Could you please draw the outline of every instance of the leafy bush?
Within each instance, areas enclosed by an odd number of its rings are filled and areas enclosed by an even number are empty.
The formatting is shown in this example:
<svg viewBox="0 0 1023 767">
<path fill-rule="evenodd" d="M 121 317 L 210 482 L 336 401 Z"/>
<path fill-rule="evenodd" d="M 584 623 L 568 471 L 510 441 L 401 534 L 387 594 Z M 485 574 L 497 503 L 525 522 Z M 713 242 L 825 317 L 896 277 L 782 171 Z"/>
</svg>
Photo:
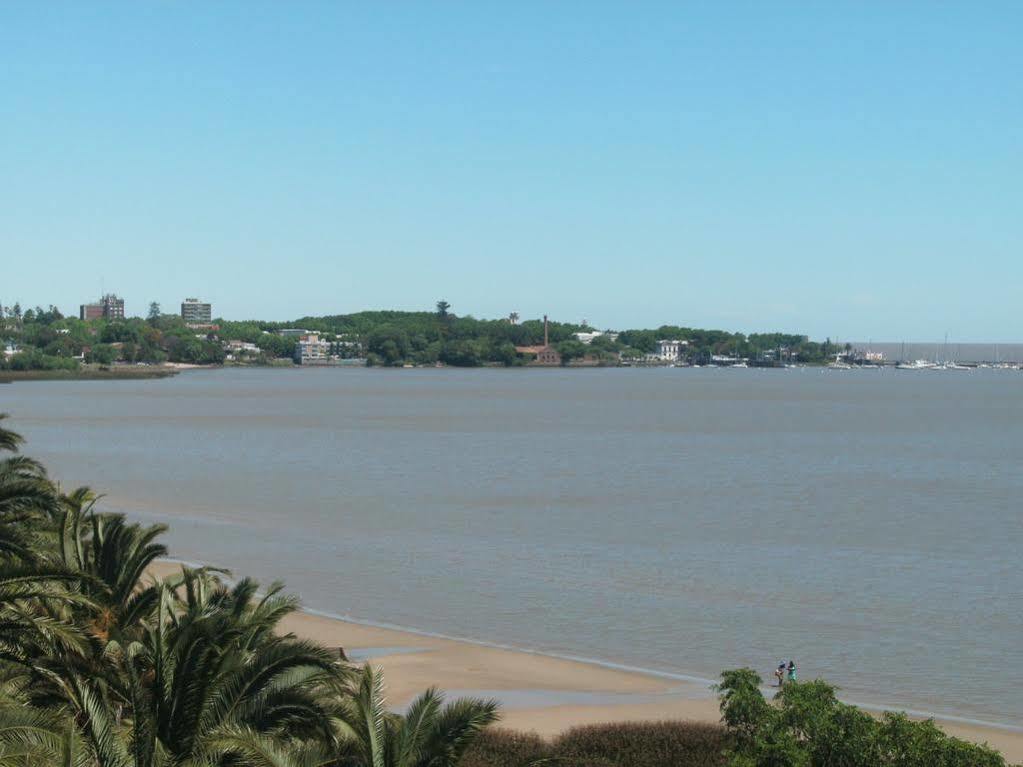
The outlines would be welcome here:
<svg viewBox="0 0 1023 767">
<path fill-rule="evenodd" d="M 719 687 L 722 719 L 734 740 L 729 763 L 732 767 L 1005 767 L 1004 759 L 995 750 L 945 735 L 932 721 L 915 722 L 900 714 L 886 713 L 880 721 L 853 706 L 838 701 L 835 688 L 821 680 L 787 683 L 776 696 L 776 706 L 765 700 L 760 689 L 763 680 L 751 669 L 724 671 Z"/>
<path fill-rule="evenodd" d="M 40 370 L 77 370 L 79 365 L 77 360 L 47 355 L 36 349 L 27 349 L 12 356 L 6 363 L 7 369 L 15 371 Z"/>
<path fill-rule="evenodd" d="M 653 723 L 620 723 L 572 728 L 555 741 L 554 751 L 564 764 L 594 765 L 606 763 L 623 767 L 666 767 L 671 764 L 680 767 L 718 767 L 725 764 L 724 753 L 728 743 L 727 733 L 720 725 L 682 721 L 666 721 Z"/>
<path fill-rule="evenodd" d="M 728 740 L 725 730 L 718 725 L 690 722 L 665 721 L 656 723 L 617 723 L 575 727 L 548 743 L 536 735 L 500 730 L 487 731 L 467 753 L 459 767 L 530 767 L 537 765 L 556 767 L 723 767 Z"/>
<path fill-rule="evenodd" d="M 104 365 L 108 365 L 112 363 L 117 359 L 118 353 L 115 347 L 105 343 L 92 346 L 86 356 L 86 362 Z"/>
<path fill-rule="evenodd" d="M 549 744 L 534 733 L 525 733 L 502 729 L 489 729 L 482 734 L 464 756 L 459 767 L 528 767 L 549 757 Z"/>
</svg>

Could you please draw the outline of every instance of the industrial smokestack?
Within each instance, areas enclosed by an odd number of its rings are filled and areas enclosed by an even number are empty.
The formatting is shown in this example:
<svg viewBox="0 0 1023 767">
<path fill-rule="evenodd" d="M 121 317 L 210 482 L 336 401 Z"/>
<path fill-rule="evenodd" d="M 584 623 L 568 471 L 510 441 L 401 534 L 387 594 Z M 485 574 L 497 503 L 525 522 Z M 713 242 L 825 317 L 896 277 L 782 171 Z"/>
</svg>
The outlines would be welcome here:
<svg viewBox="0 0 1023 767">
<path fill-rule="evenodd" d="M 544 345 L 545 347 L 549 345 L 548 326 L 548 319 L 547 315 L 544 315 Z"/>
</svg>

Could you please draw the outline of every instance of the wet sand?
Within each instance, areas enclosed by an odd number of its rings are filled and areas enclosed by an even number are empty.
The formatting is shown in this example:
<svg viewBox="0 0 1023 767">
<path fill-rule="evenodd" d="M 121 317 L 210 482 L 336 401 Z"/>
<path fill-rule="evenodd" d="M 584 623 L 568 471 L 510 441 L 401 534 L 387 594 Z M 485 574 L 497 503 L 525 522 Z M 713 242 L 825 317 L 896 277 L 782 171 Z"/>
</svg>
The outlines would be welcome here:
<svg viewBox="0 0 1023 767">
<path fill-rule="evenodd" d="M 680 681 L 521 651 L 493 647 L 393 629 L 370 626 L 304 612 L 287 617 L 282 625 L 285 630 L 332 648 L 342 647 L 352 662 L 368 662 L 384 671 L 389 703 L 399 709 L 427 687 L 437 686 L 451 695 L 470 695 L 496 698 L 502 702 L 501 726 L 551 736 L 575 725 L 621 721 L 655 721 L 679 719 L 716 723 L 720 720 L 715 693 L 704 683 Z M 937 720 L 947 733 L 979 743 L 985 742 L 1001 751 L 1010 763 L 1023 762 L 1023 732 Z M 180 564 L 160 561 L 150 571 L 158 577 L 178 571 Z"/>
</svg>

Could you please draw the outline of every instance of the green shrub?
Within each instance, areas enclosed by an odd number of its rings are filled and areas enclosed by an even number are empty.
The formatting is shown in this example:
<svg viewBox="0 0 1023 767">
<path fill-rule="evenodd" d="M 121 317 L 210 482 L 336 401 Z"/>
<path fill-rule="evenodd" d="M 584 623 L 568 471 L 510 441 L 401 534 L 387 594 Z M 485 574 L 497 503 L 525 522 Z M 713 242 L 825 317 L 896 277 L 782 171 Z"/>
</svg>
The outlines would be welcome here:
<svg viewBox="0 0 1023 767">
<path fill-rule="evenodd" d="M 77 370 L 79 365 L 77 360 L 47 355 L 36 349 L 30 348 L 13 355 L 6 364 L 7 369 L 15 371 L 42 370 Z"/>
<path fill-rule="evenodd" d="M 555 755 L 564 760 L 562 764 L 596 765 L 605 763 L 622 767 L 719 767 L 725 764 L 724 752 L 728 744 L 726 732 L 720 725 L 682 721 L 665 721 L 652 723 L 622 723 L 576 727 L 569 730 L 555 741 L 552 748 Z"/>
<path fill-rule="evenodd" d="M 835 688 L 820 680 L 787 683 L 771 704 L 762 697 L 760 676 L 749 668 L 723 672 L 719 687 L 722 718 L 734 739 L 729 767 L 1005 767 L 1004 758 L 994 750 L 946 735 L 931 721 L 914 722 L 903 714 L 886 713 L 880 721 L 854 707 L 838 701 Z"/>
<path fill-rule="evenodd" d="M 117 359 L 118 355 L 117 349 L 109 344 L 102 343 L 92 346 L 86 356 L 86 362 L 104 365 L 109 365 Z"/>
<path fill-rule="evenodd" d="M 946 735 L 930 720 L 919 722 L 913 721 L 904 715 L 888 712 L 877 726 L 877 739 L 879 750 L 883 757 L 882 764 L 900 767 L 1004 767 L 1005 763 L 1001 755 L 989 748 L 977 745 Z"/>
<path fill-rule="evenodd" d="M 524 733 L 502 729 L 487 729 L 477 740 L 464 755 L 459 767 L 529 767 L 549 756 L 549 745 L 535 733 Z"/>
<path fill-rule="evenodd" d="M 616 723 L 574 727 L 549 743 L 536 735 L 502 730 L 487 731 L 459 763 L 461 767 L 723 767 L 728 740 L 724 728 L 717 725 L 691 722 L 667 721 L 654 723 Z"/>
</svg>

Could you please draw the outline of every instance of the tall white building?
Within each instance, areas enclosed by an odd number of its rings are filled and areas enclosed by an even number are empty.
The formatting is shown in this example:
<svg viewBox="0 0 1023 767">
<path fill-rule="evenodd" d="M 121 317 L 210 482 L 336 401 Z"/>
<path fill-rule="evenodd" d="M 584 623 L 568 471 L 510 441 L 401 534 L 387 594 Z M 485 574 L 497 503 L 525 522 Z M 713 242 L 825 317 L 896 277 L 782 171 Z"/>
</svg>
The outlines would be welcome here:
<svg viewBox="0 0 1023 767">
<path fill-rule="evenodd" d="M 211 322 L 212 318 L 212 311 L 211 304 L 206 302 L 202 302 L 197 298 L 186 298 L 181 304 L 181 318 L 188 324 L 206 324 Z"/>
</svg>

